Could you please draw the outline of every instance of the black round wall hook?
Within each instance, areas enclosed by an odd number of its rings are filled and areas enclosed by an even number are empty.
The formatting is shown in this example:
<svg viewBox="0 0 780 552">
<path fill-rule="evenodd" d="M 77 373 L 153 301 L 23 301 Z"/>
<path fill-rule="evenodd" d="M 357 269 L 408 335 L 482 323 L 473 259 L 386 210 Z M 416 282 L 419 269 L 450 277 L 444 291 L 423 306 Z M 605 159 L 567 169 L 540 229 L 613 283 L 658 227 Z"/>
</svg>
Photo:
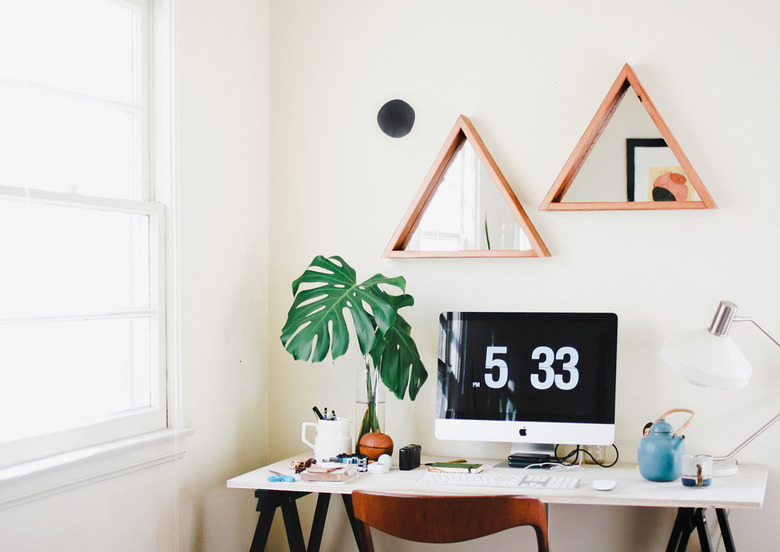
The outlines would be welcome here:
<svg viewBox="0 0 780 552">
<path fill-rule="evenodd" d="M 393 99 L 384 104 L 380 109 L 377 116 L 377 122 L 382 131 L 389 136 L 395 138 L 400 138 L 407 135 L 411 130 L 414 124 L 415 118 L 415 113 L 413 108 L 407 103 L 400 99 Z"/>
</svg>

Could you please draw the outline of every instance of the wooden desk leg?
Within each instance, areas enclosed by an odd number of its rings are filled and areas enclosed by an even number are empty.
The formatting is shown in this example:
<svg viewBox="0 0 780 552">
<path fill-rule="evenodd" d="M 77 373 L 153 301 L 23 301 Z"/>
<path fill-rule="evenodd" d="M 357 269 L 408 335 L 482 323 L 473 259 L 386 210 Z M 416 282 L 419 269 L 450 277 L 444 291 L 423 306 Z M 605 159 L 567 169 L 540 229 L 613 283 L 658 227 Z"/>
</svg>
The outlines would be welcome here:
<svg viewBox="0 0 780 552">
<path fill-rule="evenodd" d="M 299 497 L 287 496 L 281 506 L 289 547 L 291 552 L 306 552 L 306 547 L 303 536 L 302 530 L 295 500 Z"/>
<path fill-rule="evenodd" d="M 695 508 L 694 520 L 698 533 L 701 550 L 703 552 L 712 552 L 712 547 L 709 536 L 706 519 L 704 515 L 705 508 Z"/>
<path fill-rule="evenodd" d="M 357 546 L 358 546 L 358 550 L 362 550 L 360 532 L 360 527 L 357 521 L 354 516 L 354 512 L 352 503 L 352 499 L 350 494 L 342 494 L 342 497 L 344 504 Z"/>
<path fill-rule="evenodd" d="M 681 508 L 678 511 L 666 551 L 667 552 L 685 552 L 690 535 L 695 528 L 694 521 L 694 508 Z"/>
<path fill-rule="evenodd" d="M 260 510 L 260 514 L 250 548 L 250 552 L 263 552 L 265 549 L 276 508 Z"/>
<path fill-rule="evenodd" d="M 310 552 L 319 552 L 321 544 L 327 512 L 331 495 L 328 493 L 319 493 L 311 529 L 307 551 Z"/>
<path fill-rule="evenodd" d="M 706 519 L 704 513 L 706 508 L 678 508 L 678 512 L 670 539 L 667 548 L 667 552 L 685 552 L 691 534 L 695 529 L 698 535 L 700 546 L 702 552 L 712 552 L 712 546 L 710 540 Z M 722 513 L 718 512 L 718 519 L 721 526 L 721 531 L 724 536 L 724 544 L 727 540 L 726 548 L 727 552 L 735 552 L 731 539 L 728 521 Z"/>
<path fill-rule="evenodd" d="M 271 526 L 277 508 L 281 507 L 288 541 L 291 552 L 306 552 L 302 531 L 295 501 L 310 493 L 299 492 L 256 490 L 255 495 L 258 501 L 256 510 L 260 512 L 260 516 L 249 552 L 264 552 Z"/>
<path fill-rule="evenodd" d="M 736 550 L 731 532 L 727 514 L 725 510 L 719 507 L 716 511 L 718 521 L 726 552 L 735 552 Z"/>
</svg>

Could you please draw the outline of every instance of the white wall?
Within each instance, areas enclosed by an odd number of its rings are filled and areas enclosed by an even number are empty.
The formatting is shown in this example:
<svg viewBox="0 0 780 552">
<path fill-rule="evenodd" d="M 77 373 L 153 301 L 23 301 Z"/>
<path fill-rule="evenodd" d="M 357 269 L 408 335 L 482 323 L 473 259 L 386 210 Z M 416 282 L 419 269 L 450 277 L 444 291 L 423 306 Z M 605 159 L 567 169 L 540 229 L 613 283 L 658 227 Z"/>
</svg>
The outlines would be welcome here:
<svg viewBox="0 0 780 552">
<path fill-rule="evenodd" d="M 0 549 L 17 552 L 60 550 L 68 552 L 247 551 L 256 519 L 252 494 L 227 490 L 225 480 L 261 464 L 267 459 L 267 363 L 268 199 L 268 5 L 261 1 L 229 0 L 180 0 L 176 2 L 178 131 L 181 322 L 181 368 L 183 380 L 183 423 L 195 429 L 182 462 L 135 473 L 0 512 Z"/>
<path fill-rule="evenodd" d="M 256 519 L 253 494 L 230 491 L 224 486 L 227 479 L 262 464 L 267 458 L 267 365 L 268 221 L 268 7 L 266 2 L 239 0 L 215 2 L 208 0 L 177 0 L 177 37 L 181 239 L 182 331 L 181 364 L 184 380 L 184 424 L 197 429 L 181 467 L 178 535 L 180 550 L 247 550 Z"/>
<path fill-rule="evenodd" d="M 271 239 L 269 331 L 269 461 L 302 452 L 298 424 L 310 420 L 313 403 L 352 413 L 357 351 L 336 362 L 313 366 L 294 362 L 276 341 L 291 301 L 290 284 L 316 254 L 341 254 L 363 276 L 404 274 L 418 303 L 406 314 L 429 369 L 435 367 L 437 314 L 443 310 L 609 310 L 620 316 L 617 444 L 625 461 L 634 461 L 642 426 L 671 407 L 689 407 L 698 414 L 687 435 L 688 451 L 724 453 L 776 412 L 780 375 L 775 369 L 780 351 L 750 327 L 735 327 L 734 336 L 756 365 L 756 375 L 747 390 L 729 393 L 691 387 L 661 363 L 658 353 L 664 335 L 708 324 L 719 299 L 727 297 L 780 333 L 780 314 L 775 282 L 780 263 L 776 241 L 780 193 L 772 163 L 779 148 L 780 86 L 778 8 L 771 2 L 636 1 L 558 2 L 437 0 L 384 2 L 279 0 L 271 2 Z M 536 210 L 625 62 L 629 62 L 720 208 L 714 211 L 549 213 Z M 553 254 L 549 259 L 483 260 L 390 260 L 379 257 L 460 113 L 469 116 Z M 578 524 L 569 525 L 571 509 L 552 508 L 552 543 L 556 550 L 659 550 L 668 536 L 668 524 L 652 533 L 654 519 L 668 520 L 668 511 L 576 509 Z M 428 383 L 416 402 L 389 401 L 387 427 L 397 444 L 422 443 L 426 452 L 447 455 L 504 455 L 504 446 L 437 442 L 433 435 L 434 386 Z M 732 525 L 738 544 L 746 550 L 772 550 L 780 534 L 774 521 L 780 514 L 778 471 L 772 468 L 765 507 L 762 511 L 733 513 Z M 412 104 L 418 117 L 412 133 L 401 139 L 388 138 L 377 128 L 376 113 L 384 102 L 399 97 Z M 740 454 L 741 461 L 770 462 L 780 454 L 778 427 Z M 350 549 L 344 531 L 328 536 L 330 549 Z M 346 529 L 339 504 L 332 507 L 331 531 Z"/>
</svg>

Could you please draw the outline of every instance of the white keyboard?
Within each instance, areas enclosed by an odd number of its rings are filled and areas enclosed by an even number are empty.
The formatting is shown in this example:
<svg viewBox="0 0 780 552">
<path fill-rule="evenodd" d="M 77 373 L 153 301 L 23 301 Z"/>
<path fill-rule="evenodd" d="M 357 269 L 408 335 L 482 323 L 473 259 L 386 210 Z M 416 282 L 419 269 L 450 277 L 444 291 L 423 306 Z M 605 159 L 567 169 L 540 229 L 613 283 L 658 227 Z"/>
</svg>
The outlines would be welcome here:
<svg viewBox="0 0 780 552">
<path fill-rule="evenodd" d="M 474 474 L 464 473 L 427 471 L 418 481 L 422 484 L 464 486 L 503 487 L 525 489 L 533 488 L 544 489 L 570 490 L 576 488 L 580 480 L 579 477 L 565 475 L 544 475 L 533 473 L 515 474 L 500 472 L 482 472 Z"/>
</svg>

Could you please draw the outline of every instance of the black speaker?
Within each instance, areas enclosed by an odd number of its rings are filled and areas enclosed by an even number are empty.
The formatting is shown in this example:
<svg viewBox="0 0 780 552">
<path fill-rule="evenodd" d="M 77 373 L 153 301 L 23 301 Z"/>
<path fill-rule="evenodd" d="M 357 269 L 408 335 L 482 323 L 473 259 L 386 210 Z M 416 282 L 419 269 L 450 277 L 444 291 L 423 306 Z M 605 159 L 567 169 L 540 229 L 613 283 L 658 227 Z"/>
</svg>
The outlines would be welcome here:
<svg viewBox="0 0 780 552">
<path fill-rule="evenodd" d="M 417 468 L 420 464 L 421 446 L 416 444 L 410 444 L 399 449 L 399 470 L 411 470 Z"/>
</svg>

